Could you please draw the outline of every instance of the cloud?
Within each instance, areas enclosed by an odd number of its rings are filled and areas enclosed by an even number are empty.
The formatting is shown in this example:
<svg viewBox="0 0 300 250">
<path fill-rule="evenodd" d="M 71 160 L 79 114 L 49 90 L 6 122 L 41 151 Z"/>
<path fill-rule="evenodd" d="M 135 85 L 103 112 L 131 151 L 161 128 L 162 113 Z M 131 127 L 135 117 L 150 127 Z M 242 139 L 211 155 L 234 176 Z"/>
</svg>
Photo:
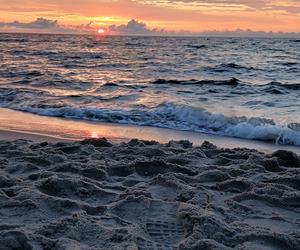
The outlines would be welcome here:
<svg viewBox="0 0 300 250">
<path fill-rule="evenodd" d="M 266 37 L 300 37 L 300 33 L 292 32 L 276 32 L 254 31 L 250 29 L 242 30 L 242 29 L 219 31 L 221 30 L 210 30 L 202 32 L 180 31 L 169 31 L 158 28 L 149 28 L 146 23 L 133 19 L 126 24 L 116 25 L 112 25 L 105 27 L 101 27 L 106 30 L 108 35 L 131 35 L 154 36 L 203 36 L 212 37 L 210 36 L 219 37 Z M 26 23 L 17 21 L 9 22 L 0 22 L 0 31 L 7 31 L 7 27 L 9 32 L 22 32 L 45 33 L 72 34 L 95 34 L 100 27 L 96 23 L 92 22 L 75 26 L 59 24 L 57 20 L 52 20 L 40 17 L 34 21 Z"/>
<path fill-rule="evenodd" d="M 170 8 L 180 8 L 189 7 L 193 10 L 221 10 L 225 11 L 236 10 L 245 10 L 268 11 L 283 11 L 287 13 L 294 14 L 300 14 L 300 2 L 297 0 L 236 0 L 158 0 L 132 0 L 137 2 L 142 3 L 149 5 L 163 6 L 167 6 Z"/>
<path fill-rule="evenodd" d="M 12 25 L 16 27 L 23 28 L 41 29 L 60 29 L 60 26 L 59 28 L 58 24 L 57 20 L 54 20 L 54 21 L 43 18 L 38 18 L 34 21 L 29 23 L 21 23 L 17 21 L 9 24 Z"/>
<path fill-rule="evenodd" d="M 207 31 L 199 33 L 193 33 L 193 35 L 205 36 L 208 37 L 235 37 L 264 38 L 298 38 L 300 37 L 300 33 L 298 32 L 275 32 L 269 31 L 271 32 L 261 31 L 254 31 L 250 29 L 242 30 L 244 29 L 238 29 L 231 31 L 225 30 L 227 31 L 216 31 L 218 30 Z"/>
<path fill-rule="evenodd" d="M 126 24 L 121 25 L 117 26 L 118 25 L 113 25 L 109 26 L 109 31 L 112 33 L 120 34 L 137 35 L 155 35 L 167 33 L 162 29 L 152 29 L 148 28 L 146 24 L 142 22 L 137 21 L 133 19 Z"/>
<path fill-rule="evenodd" d="M 255 10 L 282 10 L 291 13 L 300 13 L 300 5 L 299 0 L 63 0 L 65 1 L 57 0 L 49 0 L 45 1 L 39 0 L 0 0 L 0 9 L 18 12 L 25 12 L 30 11 L 31 13 L 35 7 L 45 11 L 58 10 L 73 13 L 83 12 L 83 11 L 90 15 L 94 10 L 97 11 L 101 8 L 105 8 L 114 4 L 116 8 L 121 5 L 126 6 L 131 6 L 138 7 L 134 4 L 139 3 L 149 6 L 158 6 L 162 7 L 166 5 L 171 8 L 178 8 L 178 6 L 190 6 L 195 8 L 198 6 L 208 9 L 219 7 L 227 9 L 234 9 L 238 7 L 247 8 Z"/>
<path fill-rule="evenodd" d="M 206 5 L 210 5 L 226 7 L 236 6 L 238 5 L 242 6 L 246 6 L 250 8 L 260 9 L 268 4 L 269 0 L 170 0 L 170 2 L 179 2 L 196 3 Z"/>
<path fill-rule="evenodd" d="M 87 24 L 83 24 L 75 26 L 69 25 L 60 25 L 57 20 L 52 20 L 40 17 L 34 21 L 26 23 L 17 21 L 9 22 L 0 22 L 0 28 L 9 28 L 14 30 L 18 32 L 27 31 L 42 33 L 89 33 L 96 32 L 99 27 L 93 21 Z M 167 34 L 163 29 L 152 29 L 148 28 L 146 24 L 132 19 L 127 24 L 117 25 L 110 25 L 107 29 L 109 32 L 109 34 L 124 35 L 148 35 Z"/>
<path fill-rule="evenodd" d="M 16 19 L 23 22 L 27 22 L 33 18 L 41 17 L 57 20 L 61 24 L 77 25 L 92 20 L 101 25 L 107 26 L 113 24 L 120 25 L 132 18 L 136 20 L 146 20 L 160 27 L 167 29 L 180 30 L 201 31 L 205 29 L 214 29 L 223 30 L 228 29 L 233 30 L 239 27 L 245 29 L 250 28 L 254 30 L 293 31 L 299 32 L 300 12 L 300 0 L 8 0 L 0 0 L 0 21 L 9 22 Z M 106 21 L 102 18 L 110 18 Z"/>
<path fill-rule="evenodd" d="M 42 31 L 43 30 L 51 32 L 52 31 L 60 31 L 60 32 L 64 31 L 64 28 L 60 27 L 58 24 L 57 20 L 50 20 L 43 18 L 37 18 L 35 21 L 27 23 L 19 22 L 20 21 L 6 22 L 0 22 L 0 27 L 5 28 L 25 29 L 26 30 L 38 30 Z"/>
<path fill-rule="evenodd" d="M 68 26 L 58 24 L 58 20 L 51 20 L 44 18 L 40 17 L 35 20 L 36 21 L 28 22 L 28 23 L 16 21 L 10 22 L 0 22 L 0 28 L 4 29 L 4 31 L 26 32 L 47 33 L 61 33 L 65 34 L 80 33 L 87 33 L 95 31 L 95 28 L 92 27 L 93 23 L 91 22 L 88 24 L 84 24 L 77 26 L 72 26 L 68 25 Z"/>
<path fill-rule="evenodd" d="M 202 36 L 215 37 L 213 36 L 220 37 L 300 37 L 300 33 L 290 32 L 291 33 L 283 32 L 272 32 L 258 31 L 254 31 L 250 29 L 242 30 L 243 29 L 238 29 L 230 31 L 226 30 L 224 31 L 212 30 L 201 32 L 179 31 L 167 31 L 163 29 L 153 28 L 155 29 L 148 28 L 146 23 L 140 22 L 136 20 L 132 19 L 127 24 L 119 25 L 113 25 L 109 26 L 109 30 L 111 34 L 126 35 L 150 35 L 157 36 L 155 35 L 164 36 Z"/>
</svg>

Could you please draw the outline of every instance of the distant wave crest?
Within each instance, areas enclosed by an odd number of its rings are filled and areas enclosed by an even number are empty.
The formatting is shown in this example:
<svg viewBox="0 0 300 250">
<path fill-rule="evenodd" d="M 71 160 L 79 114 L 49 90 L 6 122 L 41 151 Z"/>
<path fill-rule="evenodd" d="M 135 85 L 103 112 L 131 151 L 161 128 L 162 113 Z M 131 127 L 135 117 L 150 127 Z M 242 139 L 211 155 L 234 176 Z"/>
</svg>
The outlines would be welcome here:
<svg viewBox="0 0 300 250">
<path fill-rule="evenodd" d="M 158 79 L 152 82 L 152 84 L 178 85 L 196 85 L 203 86 L 205 85 L 214 87 L 215 86 L 230 86 L 235 87 L 239 86 L 252 89 L 258 89 L 267 92 L 271 94 L 281 94 L 286 93 L 286 91 L 296 90 L 300 90 L 300 82 L 298 85 L 297 83 L 293 84 L 287 84 L 279 82 L 271 82 L 266 84 L 258 85 L 244 83 L 240 80 L 236 78 L 231 78 L 227 80 L 198 80 L 192 79 L 188 80 L 168 79 Z"/>
<path fill-rule="evenodd" d="M 163 79 L 158 79 L 152 82 L 152 84 L 169 84 L 188 85 L 223 85 L 236 86 L 240 84 L 240 82 L 239 80 L 235 78 L 232 78 L 228 80 L 197 80 L 193 79 L 189 80 L 179 80 L 173 79 L 169 80 Z"/>
</svg>

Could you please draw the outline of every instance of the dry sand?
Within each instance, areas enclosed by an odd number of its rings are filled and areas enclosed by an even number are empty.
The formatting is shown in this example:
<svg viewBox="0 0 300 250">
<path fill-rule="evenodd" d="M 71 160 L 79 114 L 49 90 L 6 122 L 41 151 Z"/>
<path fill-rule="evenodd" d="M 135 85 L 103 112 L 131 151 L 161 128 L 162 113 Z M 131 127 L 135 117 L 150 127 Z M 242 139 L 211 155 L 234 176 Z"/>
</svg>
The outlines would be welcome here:
<svg viewBox="0 0 300 250">
<path fill-rule="evenodd" d="M 278 151 L 270 155 L 247 149 L 221 149 L 207 142 L 195 148 L 188 141 L 172 142 L 165 144 L 147 141 L 133 140 L 128 143 L 112 144 L 103 139 L 91 139 L 80 142 L 38 143 L 22 140 L 0 142 L 0 249 L 140 249 L 144 250 L 159 249 L 300 249 L 300 160 L 296 154 L 285 151 Z"/>
</svg>

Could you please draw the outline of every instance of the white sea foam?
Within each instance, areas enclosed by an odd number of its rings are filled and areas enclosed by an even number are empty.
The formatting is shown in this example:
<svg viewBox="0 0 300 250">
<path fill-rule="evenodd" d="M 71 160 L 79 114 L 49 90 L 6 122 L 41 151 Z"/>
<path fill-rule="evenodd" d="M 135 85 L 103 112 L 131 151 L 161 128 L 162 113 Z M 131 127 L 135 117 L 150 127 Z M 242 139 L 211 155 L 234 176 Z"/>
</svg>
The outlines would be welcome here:
<svg viewBox="0 0 300 250">
<path fill-rule="evenodd" d="M 34 113 L 41 115 L 96 121 L 139 125 L 146 126 L 151 126 L 199 132 L 248 139 L 252 139 L 275 142 L 279 144 L 294 145 L 300 145 L 300 131 L 294 130 L 285 125 L 277 124 L 272 120 L 256 117 L 229 117 L 219 113 L 211 113 L 204 109 L 182 105 L 176 105 L 172 103 L 163 103 L 152 109 L 147 108 L 133 109 L 86 108 L 65 107 L 59 108 L 49 108 L 27 107 L 15 104 L 12 108 L 23 111 Z"/>
</svg>

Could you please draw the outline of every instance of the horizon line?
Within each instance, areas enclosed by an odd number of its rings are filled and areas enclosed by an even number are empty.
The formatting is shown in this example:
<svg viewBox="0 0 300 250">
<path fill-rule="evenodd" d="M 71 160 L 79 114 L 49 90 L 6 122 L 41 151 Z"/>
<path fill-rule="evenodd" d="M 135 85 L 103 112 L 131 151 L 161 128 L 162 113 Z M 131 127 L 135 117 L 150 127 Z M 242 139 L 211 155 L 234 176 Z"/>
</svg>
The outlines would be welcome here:
<svg viewBox="0 0 300 250">
<path fill-rule="evenodd" d="M 171 34 L 104 34 L 100 35 L 96 33 L 78 33 L 72 32 L 68 33 L 50 32 L 18 32 L 0 31 L 0 34 L 13 34 L 18 35 L 16 34 L 25 35 L 58 35 L 65 36 L 63 35 L 84 36 L 110 37 L 172 37 L 176 38 L 178 37 L 195 38 L 199 37 L 208 38 L 271 38 L 269 39 L 276 38 L 283 38 L 287 39 L 300 38 L 300 32 L 276 32 L 254 31 L 250 31 L 242 30 L 240 31 L 245 33 L 249 32 L 256 33 L 261 33 L 254 35 L 240 34 L 236 31 L 208 31 L 195 33 L 185 34 L 178 34 L 180 33 L 175 34 L 169 33 Z M 213 33 L 209 34 L 209 32 L 216 32 L 215 34 Z"/>
</svg>

